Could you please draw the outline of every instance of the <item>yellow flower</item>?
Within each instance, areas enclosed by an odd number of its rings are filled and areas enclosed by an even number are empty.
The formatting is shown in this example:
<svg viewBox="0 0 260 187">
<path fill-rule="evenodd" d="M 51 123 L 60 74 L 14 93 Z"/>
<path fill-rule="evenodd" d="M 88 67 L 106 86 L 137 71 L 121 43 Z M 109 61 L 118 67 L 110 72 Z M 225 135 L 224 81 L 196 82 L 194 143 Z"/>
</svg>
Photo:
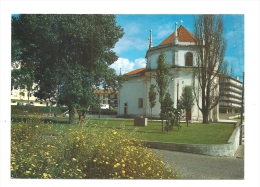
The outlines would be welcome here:
<svg viewBox="0 0 260 187">
<path fill-rule="evenodd" d="M 47 174 L 45 173 L 43 173 L 43 177 L 46 178 L 47 178 Z"/>
<path fill-rule="evenodd" d="M 30 171 L 26 171 L 26 174 L 30 174 Z"/>
<path fill-rule="evenodd" d="M 77 161 L 77 159 L 76 158 L 72 158 L 72 161 Z"/>
<path fill-rule="evenodd" d="M 114 168 L 118 167 L 119 165 L 120 167 L 120 163 L 118 163 L 114 165 Z"/>
<path fill-rule="evenodd" d="M 116 134 L 118 133 L 115 131 L 113 131 L 114 136 Z"/>
<path fill-rule="evenodd" d="M 110 162 L 106 162 L 107 166 L 109 163 Z"/>
<path fill-rule="evenodd" d="M 81 172 L 80 168 L 79 170 L 78 168 L 77 171 Z"/>
<path fill-rule="evenodd" d="M 125 174 L 125 172 L 126 171 L 122 170 L 122 174 Z"/>
<path fill-rule="evenodd" d="M 97 161 L 97 158 L 96 158 L 92 161 L 95 162 Z"/>
</svg>

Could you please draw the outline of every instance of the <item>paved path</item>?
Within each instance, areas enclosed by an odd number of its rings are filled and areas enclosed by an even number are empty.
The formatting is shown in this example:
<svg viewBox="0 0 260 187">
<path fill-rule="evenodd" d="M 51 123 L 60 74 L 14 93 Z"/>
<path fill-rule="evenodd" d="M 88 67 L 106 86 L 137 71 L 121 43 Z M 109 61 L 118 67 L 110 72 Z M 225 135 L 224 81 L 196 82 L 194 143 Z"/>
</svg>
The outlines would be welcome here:
<svg viewBox="0 0 260 187">
<path fill-rule="evenodd" d="M 228 157 L 218 157 L 210 156 L 195 154 L 179 152 L 162 150 L 154 149 L 150 149 L 160 154 L 161 154 L 165 162 L 174 163 L 173 169 L 178 171 L 182 179 L 240 179 L 240 180 L 244 179 L 244 158 Z"/>
</svg>

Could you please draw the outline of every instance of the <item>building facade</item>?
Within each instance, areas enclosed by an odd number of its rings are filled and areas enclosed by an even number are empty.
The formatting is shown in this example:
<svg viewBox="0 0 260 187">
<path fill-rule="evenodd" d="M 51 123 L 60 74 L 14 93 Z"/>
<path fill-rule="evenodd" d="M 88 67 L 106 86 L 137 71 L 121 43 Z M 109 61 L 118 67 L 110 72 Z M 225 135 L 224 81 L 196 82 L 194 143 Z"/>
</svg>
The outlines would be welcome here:
<svg viewBox="0 0 260 187">
<path fill-rule="evenodd" d="M 39 100 L 39 99 L 35 97 L 33 91 L 32 91 L 29 93 L 25 87 L 21 87 L 17 86 L 16 88 L 15 85 L 12 89 L 11 94 L 11 105 L 26 105 L 28 104 L 34 106 L 47 106 L 51 103 L 47 101 L 45 101 Z M 33 84 L 33 88 L 37 85 Z"/>
<path fill-rule="evenodd" d="M 196 37 L 183 26 L 181 25 L 178 29 L 176 24 L 175 29 L 173 33 L 157 46 L 152 47 L 152 34 L 150 30 L 150 36 L 149 47 L 146 56 L 147 63 L 145 68 L 141 68 L 127 73 L 130 79 L 124 83 L 122 87 L 119 91 L 118 102 L 118 116 L 128 116 L 159 117 L 160 109 L 160 104 L 157 94 L 156 105 L 151 111 L 149 104 L 149 98 L 148 96 L 150 85 L 156 83 L 154 78 L 157 67 L 157 59 L 162 51 L 166 56 L 166 61 L 171 65 L 170 75 L 171 81 L 168 89 L 172 99 L 174 102 L 174 107 L 177 108 L 177 101 L 180 97 L 185 86 L 192 86 L 192 79 L 194 68 L 196 65 Z M 198 121 L 202 120 L 202 115 L 195 102 L 195 104 L 190 112 L 190 121 Z M 210 119 L 213 121 L 218 121 L 218 107 L 215 107 L 210 114 Z"/>
<path fill-rule="evenodd" d="M 110 90 L 105 90 L 102 89 L 98 90 L 94 90 L 94 93 L 99 97 L 100 101 L 100 106 L 104 108 L 117 108 L 118 106 L 118 91 Z"/>
<path fill-rule="evenodd" d="M 11 90 L 11 96 L 10 101 L 11 99 L 11 105 L 25 105 L 42 106 L 48 106 L 51 102 L 40 100 L 34 96 L 34 90 L 36 86 L 35 82 L 34 84 L 33 82 L 32 91 L 28 92 L 27 88 L 24 86 L 13 86 Z M 11 71 L 15 70 L 16 69 L 20 69 L 21 67 L 21 63 L 18 61 L 16 61 L 11 63 Z"/>
<path fill-rule="evenodd" d="M 240 80 L 239 82 L 239 78 L 237 76 L 235 79 L 229 76 L 221 74 L 220 77 L 219 89 L 221 93 L 222 96 L 219 101 L 219 112 L 222 113 L 230 113 L 234 114 L 235 113 L 239 113 L 241 108 L 242 100 L 243 88 L 243 84 Z"/>
</svg>

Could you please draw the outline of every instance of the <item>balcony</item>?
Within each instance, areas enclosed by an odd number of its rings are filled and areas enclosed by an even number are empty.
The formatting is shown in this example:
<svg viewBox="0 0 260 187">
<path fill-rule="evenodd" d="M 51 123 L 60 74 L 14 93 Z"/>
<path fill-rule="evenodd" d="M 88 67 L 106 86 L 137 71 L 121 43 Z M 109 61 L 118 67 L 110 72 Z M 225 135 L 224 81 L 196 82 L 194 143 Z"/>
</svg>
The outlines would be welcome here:
<svg viewBox="0 0 260 187">
<path fill-rule="evenodd" d="M 235 99 L 242 100 L 242 95 L 231 93 L 233 92 L 228 92 L 230 93 L 222 93 L 222 97 L 225 98 Z"/>
</svg>

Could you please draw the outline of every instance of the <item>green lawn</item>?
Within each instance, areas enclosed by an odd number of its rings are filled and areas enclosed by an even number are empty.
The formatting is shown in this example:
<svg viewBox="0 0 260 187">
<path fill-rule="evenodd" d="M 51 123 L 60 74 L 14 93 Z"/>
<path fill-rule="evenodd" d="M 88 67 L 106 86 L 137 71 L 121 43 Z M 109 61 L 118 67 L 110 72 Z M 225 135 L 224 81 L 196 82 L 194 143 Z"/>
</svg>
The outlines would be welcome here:
<svg viewBox="0 0 260 187">
<path fill-rule="evenodd" d="M 137 137 L 143 140 L 166 142 L 184 143 L 191 144 L 226 144 L 228 141 L 234 129 L 234 125 L 232 124 L 214 123 L 208 124 L 194 123 L 190 123 L 188 128 L 184 122 L 179 130 L 175 126 L 172 131 L 168 132 L 162 132 L 161 121 L 148 121 L 148 126 L 144 127 L 134 126 L 134 121 L 131 119 L 97 119 L 89 118 L 84 125 L 84 127 L 95 128 L 100 128 L 100 130 L 105 130 L 108 128 L 114 128 L 124 130 L 130 133 L 134 131 Z M 77 128 L 81 125 L 74 125 L 64 124 L 68 118 L 63 118 L 59 119 L 55 118 L 44 118 L 54 123 L 53 128 L 54 131 L 64 131 L 73 130 L 73 128 Z"/>
</svg>

